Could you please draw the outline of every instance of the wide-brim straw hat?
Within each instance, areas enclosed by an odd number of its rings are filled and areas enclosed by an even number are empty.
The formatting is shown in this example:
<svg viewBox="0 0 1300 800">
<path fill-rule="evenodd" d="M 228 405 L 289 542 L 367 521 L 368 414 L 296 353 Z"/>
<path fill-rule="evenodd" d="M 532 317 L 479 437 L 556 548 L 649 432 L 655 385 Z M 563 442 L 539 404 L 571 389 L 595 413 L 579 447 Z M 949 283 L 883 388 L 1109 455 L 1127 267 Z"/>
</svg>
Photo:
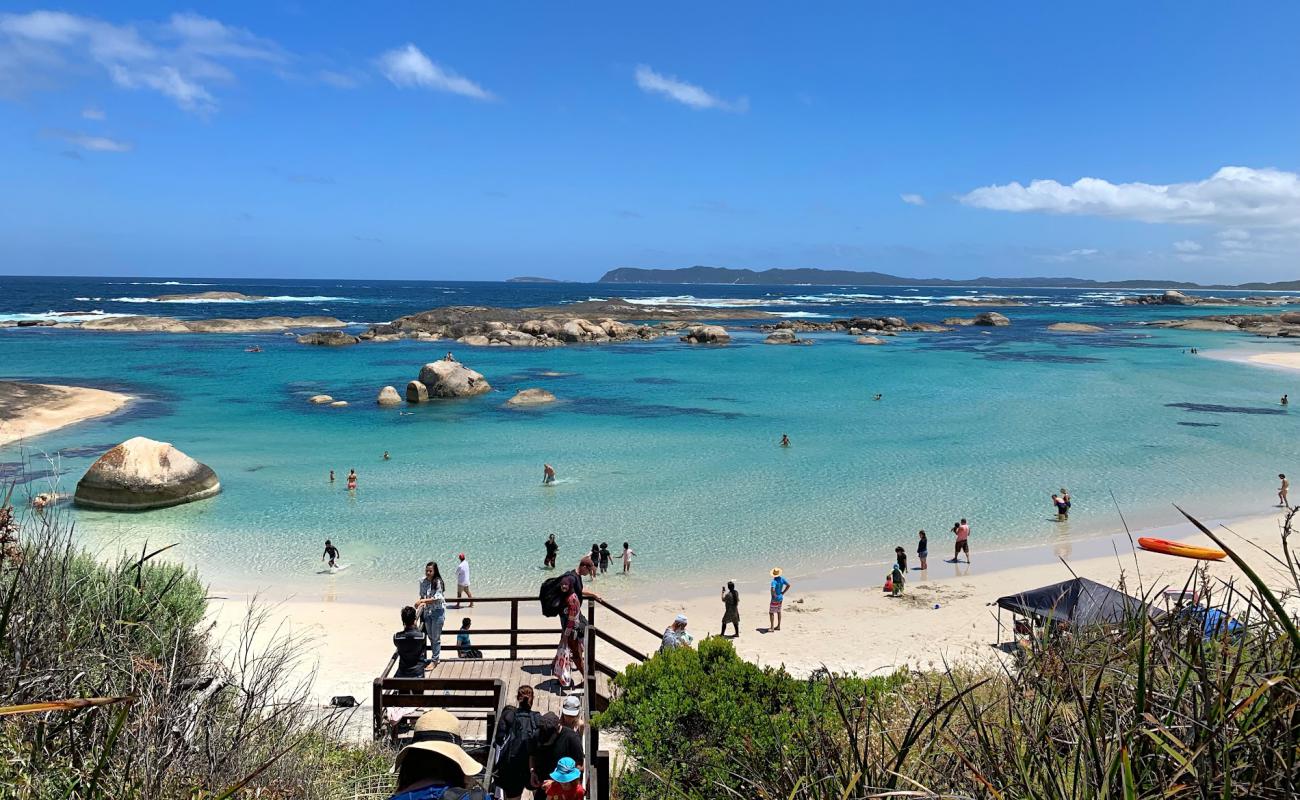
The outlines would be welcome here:
<svg viewBox="0 0 1300 800">
<path fill-rule="evenodd" d="M 771 569 L 770 573 L 772 577 L 777 577 L 781 576 L 782 572 L 781 568 L 775 567 Z"/>
<path fill-rule="evenodd" d="M 396 757 L 395 768 L 399 768 L 406 754 L 413 750 L 424 750 L 440 755 L 454 762 L 466 776 L 474 776 L 482 772 L 483 766 L 473 758 L 462 748 L 461 725 L 456 717 L 445 710 L 435 709 L 426 712 L 419 717 L 414 726 L 412 743 L 403 748 Z"/>
</svg>

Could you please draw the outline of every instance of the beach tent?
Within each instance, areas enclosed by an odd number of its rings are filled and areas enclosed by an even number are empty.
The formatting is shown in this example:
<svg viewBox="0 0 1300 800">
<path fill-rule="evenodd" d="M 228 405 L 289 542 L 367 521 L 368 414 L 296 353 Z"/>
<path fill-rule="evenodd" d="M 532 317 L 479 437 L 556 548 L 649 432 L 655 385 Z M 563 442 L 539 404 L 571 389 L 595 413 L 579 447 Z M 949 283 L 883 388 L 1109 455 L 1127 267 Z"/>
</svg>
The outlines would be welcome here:
<svg viewBox="0 0 1300 800">
<path fill-rule="evenodd" d="M 1085 578 L 1075 578 L 1058 583 L 999 598 L 996 602 L 999 612 L 1003 609 L 1042 621 L 1064 622 L 1074 627 L 1120 622 L 1137 614 L 1144 613 L 1153 618 L 1161 616 L 1164 612 L 1115 589 Z"/>
</svg>

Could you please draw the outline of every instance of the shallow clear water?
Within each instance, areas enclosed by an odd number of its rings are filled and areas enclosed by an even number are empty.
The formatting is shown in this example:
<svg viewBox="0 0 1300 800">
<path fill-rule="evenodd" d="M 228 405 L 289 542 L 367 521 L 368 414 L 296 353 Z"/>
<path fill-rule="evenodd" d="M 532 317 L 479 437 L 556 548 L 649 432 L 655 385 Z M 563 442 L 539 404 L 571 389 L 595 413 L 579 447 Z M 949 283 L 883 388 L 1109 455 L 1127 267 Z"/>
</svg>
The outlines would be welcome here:
<svg viewBox="0 0 1300 800">
<path fill-rule="evenodd" d="M 546 533 L 558 535 L 562 564 L 573 563 L 594 542 L 633 543 L 640 581 L 676 582 L 695 575 L 756 572 L 777 562 L 793 570 L 886 560 L 897 543 L 912 551 L 917 528 L 929 530 L 934 553 L 946 553 L 955 519 L 970 518 L 976 552 L 1112 530 L 1116 501 L 1134 526 L 1173 521 L 1173 501 L 1215 518 L 1264 509 L 1273 498 L 1277 473 L 1293 468 L 1300 419 L 1277 406 L 1277 397 L 1296 388 L 1292 374 L 1185 354 L 1184 349 L 1258 348 L 1258 339 L 1124 327 L 1095 336 L 1060 336 L 1044 330 L 1050 321 L 1134 322 L 1170 314 L 1169 309 L 1114 306 L 1112 293 L 1035 290 L 1031 307 L 1002 309 L 1014 326 L 894 337 L 885 347 L 862 347 L 845 335 L 820 336 L 812 347 L 775 347 L 727 322 L 738 338 L 727 347 L 691 347 L 678 342 L 517 350 L 406 341 L 331 349 L 299 346 L 287 336 L 174 336 L 33 329 L 0 329 L 0 376 L 121 388 L 146 398 L 122 416 L 69 428 L 27 443 L 27 451 L 57 452 L 65 492 L 101 451 L 135 434 L 168 441 L 217 470 L 225 491 L 212 500 L 145 514 L 75 513 L 80 534 L 94 548 L 180 541 L 175 553 L 227 584 L 266 585 L 311 580 L 326 536 L 341 546 L 355 586 L 406 581 L 430 558 L 449 568 L 459 551 L 469 552 L 479 590 L 504 590 L 536 577 Z M 151 308 L 146 312 L 193 316 L 334 313 L 349 319 L 384 318 L 449 302 L 527 305 L 602 296 L 684 296 L 743 302 L 803 297 L 785 309 L 833 315 L 887 311 L 917 321 L 972 315 L 980 310 L 936 306 L 904 289 L 461 285 L 430 284 L 406 291 L 381 283 L 371 296 L 354 286 L 332 282 L 289 286 L 276 296 L 347 297 L 360 314 L 343 314 L 335 300 Z M 497 389 L 483 398 L 388 409 L 373 404 L 381 385 L 403 385 L 450 348 Z M 73 296 L 105 297 L 105 287 L 41 284 L 16 300 L 14 279 L 0 279 L 0 315 L 88 309 Z M 516 389 L 535 386 L 552 390 L 561 403 L 523 412 L 502 407 Z M 1068 529 L 1050 520 L 1049 495 L 1064 484 L 1076 500 Z M 323 392 L 353 403 L 343 410 L 308 405 L 306 397 Z M 0 469 L 14 472 L 19 448 L 0 447 Z M 832 292 L 879 295 L 819 307 Z M 556 465 L 559 485 L 540 486 L 542 462 Z M 355 496 L 343 489 L 349 467 L 361 476 Z M 209 281 L 215 288 L 257 291 L 248 284 Z M 128 286 L 143 294 L 186 289 Z M 967 292 L 921 289 L 926 298 Z M 39 477 L 27 486 L 42 491 L 50 478 Z M 265 352 L 242 352 L 255 341 Z"/>
</svg>

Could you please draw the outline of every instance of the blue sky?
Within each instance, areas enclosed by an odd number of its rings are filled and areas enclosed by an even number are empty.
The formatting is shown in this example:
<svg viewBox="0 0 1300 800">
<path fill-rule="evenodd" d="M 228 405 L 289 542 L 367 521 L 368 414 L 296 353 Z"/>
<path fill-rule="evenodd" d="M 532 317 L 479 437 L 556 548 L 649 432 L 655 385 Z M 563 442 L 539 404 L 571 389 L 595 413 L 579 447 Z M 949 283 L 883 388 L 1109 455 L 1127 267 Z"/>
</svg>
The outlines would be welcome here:
<svg viewBox="0 0 1300 800">
<path fill-rule="evenodd" d="M 527 273 L 588 280 L 618 266 L 816 267 L 879 270 L 911 276 L 1042 275 L 1177 277 L 1221 281 L 1300 278 L 1300 6 L 1292 4 L 1158 3 L 820 3 L 803 8 L 773 3 L 477 3 L 298 4 L 270 2 L 170 6 L 148 3 L 2 7 L 0 21 L 0 273 L 498 279 Z"/>
</svg>

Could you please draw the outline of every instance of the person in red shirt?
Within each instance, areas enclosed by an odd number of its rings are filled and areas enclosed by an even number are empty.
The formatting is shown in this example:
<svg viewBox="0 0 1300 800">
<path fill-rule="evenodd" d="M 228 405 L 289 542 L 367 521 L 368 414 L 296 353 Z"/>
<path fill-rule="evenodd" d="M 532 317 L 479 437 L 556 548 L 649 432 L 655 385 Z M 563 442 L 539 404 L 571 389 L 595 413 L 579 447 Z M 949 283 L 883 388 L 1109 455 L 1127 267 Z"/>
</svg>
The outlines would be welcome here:
<svg viewBox="0 0 1300 800">
<path fill-rule="evenodd" d="M 585 789 L 580 780 L 582 774 L 572 758 L 564 757 L 559 760 L 555 769 L 550 775 L 550 779 L 545 781 L 543 785 L 545 796 L 549 798 L 562 798 L 562 800 L 579 800 L 585 797 Z"/>
</svg>

